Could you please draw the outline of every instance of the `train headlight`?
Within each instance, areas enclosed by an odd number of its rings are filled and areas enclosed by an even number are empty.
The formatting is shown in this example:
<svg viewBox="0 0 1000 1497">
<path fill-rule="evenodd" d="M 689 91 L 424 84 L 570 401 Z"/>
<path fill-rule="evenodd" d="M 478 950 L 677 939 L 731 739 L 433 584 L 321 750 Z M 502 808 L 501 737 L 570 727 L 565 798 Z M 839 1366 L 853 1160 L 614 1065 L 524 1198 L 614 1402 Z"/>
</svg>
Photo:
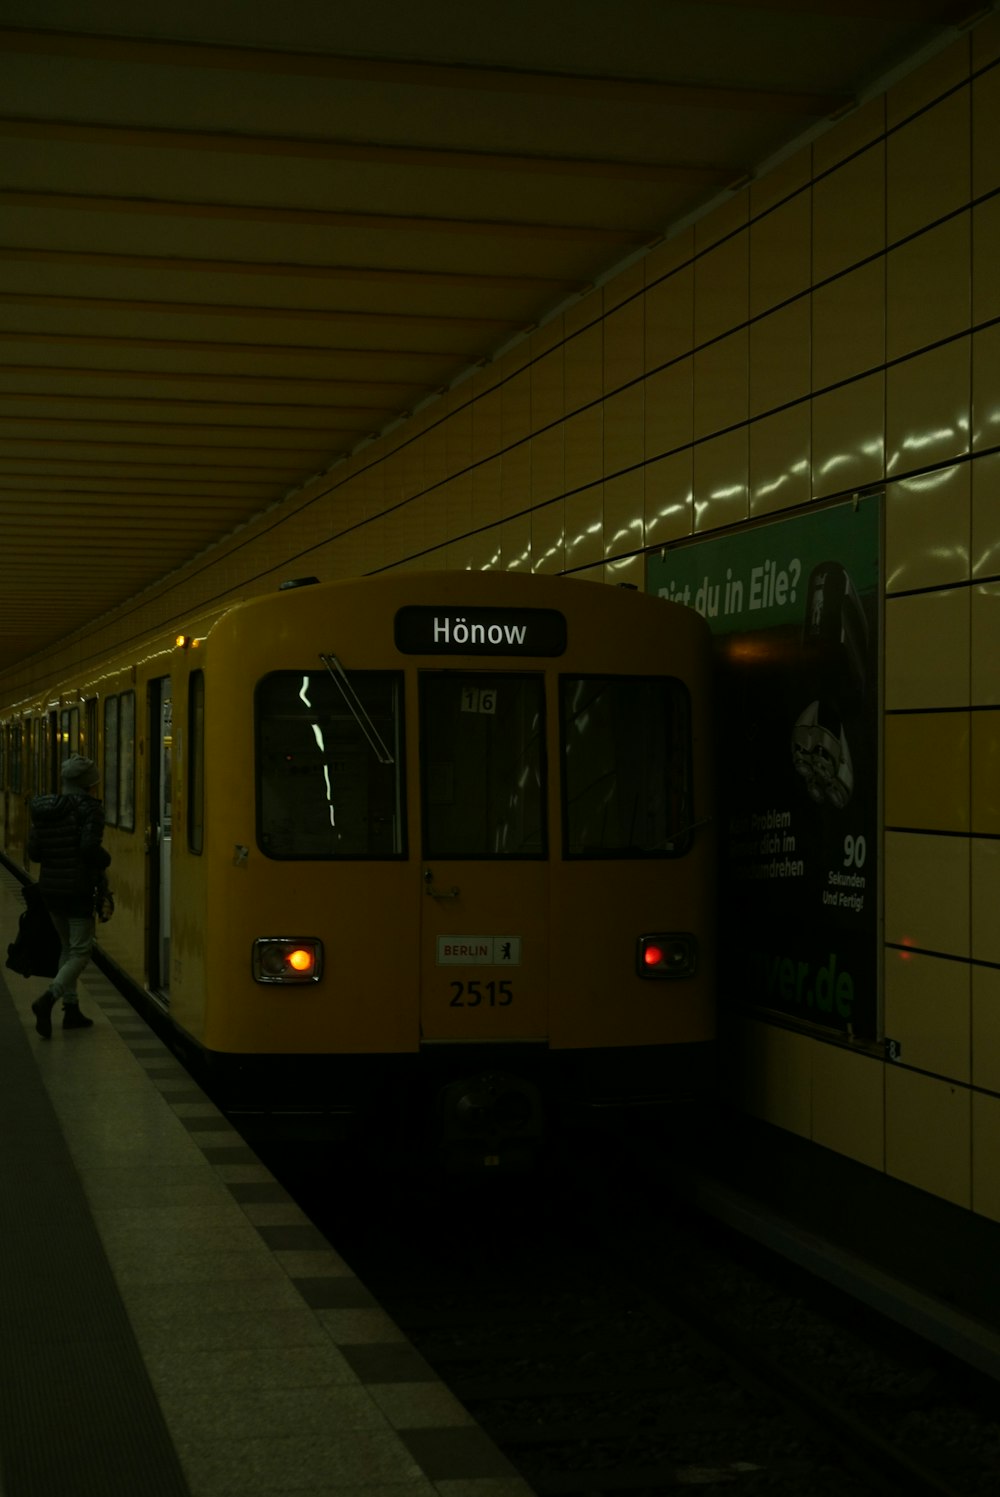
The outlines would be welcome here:
<svg viewBox="0 0 1000 1497">
<path fill-rule="evenodd" d="M 697 942 L 694 934 L 683 932 L 660 932 L 640 936 L 637 941 L 636 968 L 639 977 L 657 979 L 687 977 L 694 975 L 697 969 Z"/>
<path fill-rule="evenodd" d="M 322 975 L 323 957 L 323 943 L 317 938 L 292 938 L 262 937 L 254 940 L 252 960 L 254 979 L 262 983 L 298 984 L 318 981 Z"/>
</svg>

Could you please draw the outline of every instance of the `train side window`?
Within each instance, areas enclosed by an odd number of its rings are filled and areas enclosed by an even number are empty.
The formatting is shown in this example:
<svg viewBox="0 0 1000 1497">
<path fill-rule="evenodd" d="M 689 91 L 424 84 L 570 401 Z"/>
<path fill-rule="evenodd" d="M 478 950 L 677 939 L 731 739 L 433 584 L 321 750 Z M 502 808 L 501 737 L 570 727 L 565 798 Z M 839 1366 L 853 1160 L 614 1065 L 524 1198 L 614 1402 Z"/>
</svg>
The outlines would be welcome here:
<svg viewBox="0 0 1000 1497">
<path fill-rule="evenodd" d="M 119 712 L 118 761 L 118 825 L 121 830 L 133 831 L 135 826 L 134 770 L 135 766 L 135 691 L 129 690 L 121 694 Z"/>
<path fill-rule="evenodd" d="M 105 820 L 109 826 L 118 826 L 118 786 L 119 700 L 117 696 L 110 696 L 105 699 L 104 710 L 104 763 L 102 780 L 103 784 Z"/>
<path fill-rule="evenodd" d="M 544 689 L 541 675 L 440 672 L 421 675 L 421 775 L 423 810 L 423 851 L 426 858 L 543 858 L 547 855 L 545 820 Z"/>
<path fill-rule="evenodd" d="M 23 785 L 22 771 L 23 755 L 23 727 L 21 721 L 15 721 L 10 724 L 9 747 L 10 766 L 9 771 L 10 788 L 13 793 L 18 794 L 22 793 Z"/>
<path fill-rule="evenodd" d="M 84 736 L 81 751 L 89 757 L 96 759 L 98 734 L 98 700 L 95 696 L 87 699 L 85 703 Z"/>
<path fill-rule="evenodd" d="M 403 800 L 402 677 L 398 671 L 349 671 L 349 682 L 394 761 L 384 764 L 331 674 L 298 671 L 273 672 L 259 681 L 255 692 L 257 841 L 264 854 L 277 859 L 395 858 L 405 856 Z"/>
<path fill-rule="evenodd" d="M 202 854 L 204 847 L 204 798 L 205 696 L 204 673 L 201 669 L 190 672 L 188 693 L 188 847 L 193 854 Z"/>
<path fill-rule="evenodd" d="M 691 748 L 690 703 L 686 688 L 677 679 L 612 676 L 565 676 L 561 678 L 564 850 L 566 858 L 674 856 L 686 852 L 691 844 Z"/>
</svg>

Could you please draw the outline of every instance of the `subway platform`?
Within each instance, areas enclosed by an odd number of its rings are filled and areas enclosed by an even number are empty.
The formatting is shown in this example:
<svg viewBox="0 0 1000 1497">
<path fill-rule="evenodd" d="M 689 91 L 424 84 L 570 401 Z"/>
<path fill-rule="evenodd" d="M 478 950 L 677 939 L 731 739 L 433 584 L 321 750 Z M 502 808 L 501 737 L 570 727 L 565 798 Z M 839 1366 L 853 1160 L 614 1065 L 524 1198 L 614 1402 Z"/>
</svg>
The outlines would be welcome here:
<svg viewBox="0 0 1000 1497">
<path fill-rule="evenodd" d="M 45 988 L 44 979 L 24 979 L 0 967 L 0 1497 L 431 1497 L 532 1497 L 531 1489 L 452 1396 L 342 1260 L 118 991 L 91 965 L 81 985 L 81 1007 L 95 1021 L 91 1030 L 62 1032 L 58 1005 L 50 1042 L 37 1036 L 29 1003 Z M 17 879 L 0 867 L 0 952 L 13 940 L 23 906 Z"/>
</svg>

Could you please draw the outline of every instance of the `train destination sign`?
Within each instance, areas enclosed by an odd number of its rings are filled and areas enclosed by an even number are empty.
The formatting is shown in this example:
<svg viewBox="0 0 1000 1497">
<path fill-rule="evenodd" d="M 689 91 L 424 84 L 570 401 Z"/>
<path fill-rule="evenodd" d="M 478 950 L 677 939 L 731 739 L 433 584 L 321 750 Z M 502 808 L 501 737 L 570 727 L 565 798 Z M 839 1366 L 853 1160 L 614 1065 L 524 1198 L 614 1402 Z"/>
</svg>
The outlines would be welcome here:
<svg viewBox="0 0 1000 1497">
<path fill-rule="evenodd" d="M 463 608 L 410 605 L 397 610 L 394 622 L 395 647 L 402 653 L 414 654 L 558 656 L 565 652 L 567 641 L 566 619 L 560 612 L 551 609 L 470 607 Z"/>
</svg>

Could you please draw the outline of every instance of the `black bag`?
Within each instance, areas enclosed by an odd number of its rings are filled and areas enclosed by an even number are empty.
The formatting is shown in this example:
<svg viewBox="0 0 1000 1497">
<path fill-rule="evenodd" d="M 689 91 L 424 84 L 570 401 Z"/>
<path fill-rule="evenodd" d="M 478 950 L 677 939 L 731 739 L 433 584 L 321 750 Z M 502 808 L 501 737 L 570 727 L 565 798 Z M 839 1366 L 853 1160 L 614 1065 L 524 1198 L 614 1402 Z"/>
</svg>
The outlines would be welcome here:
<svg viewBox="0 0 1000 1497">
<path fill-rule="evenodd" d="M 58 971 L 61 948 L 60 939 L 54 927 L 37 885 L 28 882 L 21 889 L 27 908 L 19 919 L 18 933 L 14 941 L 8 945 L 6 968 L 25 976 L 54 977 Z"/>
</svg>

